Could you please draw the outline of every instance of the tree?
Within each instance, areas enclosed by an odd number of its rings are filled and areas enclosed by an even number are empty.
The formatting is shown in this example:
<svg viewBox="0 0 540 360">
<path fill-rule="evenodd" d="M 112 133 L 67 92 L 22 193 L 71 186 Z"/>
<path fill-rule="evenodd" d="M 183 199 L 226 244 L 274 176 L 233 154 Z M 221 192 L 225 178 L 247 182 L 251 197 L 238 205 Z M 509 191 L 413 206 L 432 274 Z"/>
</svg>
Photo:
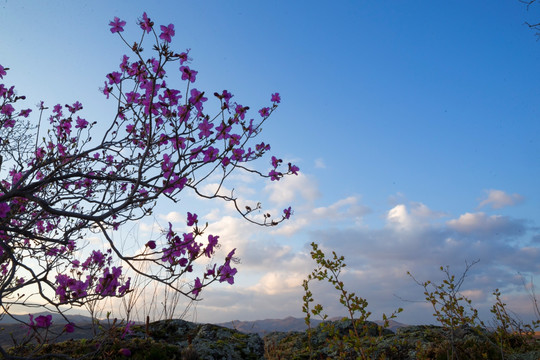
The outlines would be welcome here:
<svg viewBox="0 0 540 360">
<path fill-rule="evenodd" d="M 540 23 L 537 22 L 533 23 L 525 22 L 526 25 L 531 29 L 535 30 L 537 36 L 540 36 Z M 530 7 L 538 1 L 536 0 L 518 0 L 522 3 L 523 3 L 527 5 L 527 9 L 528 11 Z"/>
<path fill-rule="evenodd" d="M 111 296 L 122 296 L 130 291 L 130 279 L 125 277 L 122 266 L 112 266 L 117 259 L 141 275 L 171 287 L 190 299 L 197 299 L 202 289 L 215 281 L 234 283 L 234 248 L 219 267 L 208 267 L 201 276 L 193 278 L 189 291 L 175 286 L 177 279 L 195 270 L 193 266 L 200 257 L 212 257 L 219 237 L 210 233 L 203 242 L 206 227 L 199 224 L 197 214 L 186 213 L 191 232 L 180 234 L 174 232 L 171 225 L 165 230 L 162 243 L 147 241 L 144 251 L 132 254 L 125 253 L 113 239 L 112 233 L 124 224 L 136 221 L 152 213 L 159 198 L 177 202 L 181 193 L 191 191 L 203 198 L 216 198 L 231 202 L 245 220 L 264 226 L 273 226 L 290 217 L 291 209 L 287 208 L 277 218 L 261 211 L 261 205 L 242 208 L 234 194 L 225 195 L 219 190 L 231 173 L 245 171 L 276 181 L 289 174 L 297 174 L 298 167 L 289 163 L 283 171 L 283 160 L 272 157 L 272 169 L 265 174 L 248 165 L 268 153 L 271 145 L 254 140 L 261 134 L 261 126 L 277 108 L 281 96 L 276 93 L 271 96 L 272 105 L 258 110 L 257 120 L 247 118 L 248 107 L 232 101 L 232 94 L 225 90 L 214 94 L 220 110 L 211 116 L 205 109 L 208 94 L 193 87 L 198 73 L 190 67 L 189 51 L 178 53 L 170 49 L 175 25 L 161 26 L 159 35 L 145 12 L 138 23 L 142 31 L 140 40 L 130 45 L 121 34 L 126 23 L 116 17 L 109 23 L 111 32 L 118 35 L 131 51 L 130 57 L 124 55 L 119 70 L 107 74 L 102 93 L 117 103 L 117 111 L 109 122 L 98 124 L 105 131 L 96 141 L 92 136 L 98 123 L 82 118 L 82 104 L 77 101 L 71 105 L 47 107 L 41 101 L 38 122 L 30 120 L 31 109 L 15 109 L 25 97 L 18 95 L 13 86 L 0 85 L 0 306 L 7 315 L 13 303 L 26 304 L 36 295 L 61 313 L 60 305 L 79 306 L 96 299 Z M 78 259 L 84 238 L 91 232 L 98 232 L 106 239 L 107 251 L 93 250 L 86 259 Z M 167 70 L 179 63 L 180 76 L 187 86 L 184 93 L 167 85 Z M 204 193 L 203 186 L 210 176 L 220 176 L 220 186 L 213 193 Z M 153 57 L 144 59 L 142 44 L 146 37 L 154 39 Z M 165 271 L 142 273 L 136 265 L 143 261 Z M 0 65 L 0 79 L 7 75 L 8 68 Z M 36 294 L 24 295 L 30 289 L 35 289 Z"/>
</svg>

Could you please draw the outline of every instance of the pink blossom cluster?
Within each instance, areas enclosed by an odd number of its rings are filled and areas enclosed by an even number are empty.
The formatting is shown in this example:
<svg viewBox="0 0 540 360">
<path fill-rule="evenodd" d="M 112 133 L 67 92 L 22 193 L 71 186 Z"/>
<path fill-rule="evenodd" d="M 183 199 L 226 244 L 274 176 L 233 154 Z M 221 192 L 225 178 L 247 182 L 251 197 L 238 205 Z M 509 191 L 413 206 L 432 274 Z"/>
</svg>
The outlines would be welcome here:
<svg viewBox="0 0 540 360">
<path fill-rule="evenodd" d="M 257 140 L 262 126 L 282 101 L 278 93 L 271 94 L 270 105 L 260 108 L 255 118 L 249 118 L 249 107 L 234 101 L 234 96 L 227 90 L 212 93 L 217 110 L 212 116 L 207 111 L 210 94 L 195 87 L 199 73 L 191 66 L 190 49 L 177 53 L 169 48 L 176 31 L 173 25 L 161 25 L 157 34 L 152 20 L 144 13 L 137 23 L 142 30 L 142 40 L 130 46 L 131 55 L 124 55 L 118 69 L 107 74 L 101 92 L 119 105 L 111 120 L 99 125 L 104 135 L 94 139 L 91 134 L 97 123 L 89 121 L 82 115 L 83 105 L 78 101 L 66 105 L 57 104 L 49 108 L 42 102 L 38 105 L 39 119 L 29 121 L 30 109 L 16 110 L 19 102 L 25 100 L 12 86 L 0 85 L 0 295 L 2 300 L 15 297 L 24 286 L 37 285 L 42 298 L 55 306 L 66 303 L 80 305 L 92 299 L 110 296 L 122 296 L 130 291 L 131 281 L 125 277 L 121 266 L 113 266 L 113 260 L 120 258 L 129 263 L 135 259 L 151 262 L 168 270 L 174 278 L 194 271 L 194 262 L 201 257 L 213 258 L 220 236 L 210 234 L 203 240 L 204 227 L 199 227 L 197 214 L 188 213 L 187 222 L 193 231 L 179 234 L 173 231 L 171 223 L 159 247 L 155 240 L 148 240 L 142 255 L 127 255 L 111 235 L 123 224 L 139 220 L 151 213 L 158 199 L 165 198 L 178 202 L 180 192 L 190 191 L 204 198 L 217 198 L 234 203 L 241 216 L 260 225 L 272 226 L 290 218 L 292 211 L 288 206 L 280 217 L 269 221 L 269 213 L 259 221 L 254 210 L 241 211 L 236 197 L 203 192 L 205 182 L 213 174 L 219 174 L 224 182 L 232 171 L 248 171 L 277 182 L 286 175 L 298 174 L 298 167 L 290 163 L 282 169 L 283 160 L 272 156 L 270 171 L 263 173 L 249 167 L 249 163 L 262 157 L 271 150 L 270 144 Z M 234 248 L 219 267 L 215 264 L 194 280 L 189 292 L 175 289 L 192 298 L 197 298 L 202 289 L 214 281 L 232 283 L 237 272 Z M 107 251 L 93 250 L 85 260 L 79 259 L 85 238 L 92 232 L 99 232 L 104 238 Z M 145 35 L 155 34 L 154 56 L 144 59 L 142 43 Z M 110 23 L 110 30 L 128 44 L 122 35 L 126 22 L 116 16 Z M 50 318 L 30 317 L 31 326 L 46 328 L 50 325 Z M 185 82 L 185 90 L 174 89 L 168 82 L 169 77 Z M 0 79 L 7 75 L 8 68 L 0 65 Z M 172 287 L 166 278 L 152 277 Z M 47 295 L 46 289 L 54 291 L 54 300 Z M 168 71 L 172 66 L 178 73 Z"/>
</svg>

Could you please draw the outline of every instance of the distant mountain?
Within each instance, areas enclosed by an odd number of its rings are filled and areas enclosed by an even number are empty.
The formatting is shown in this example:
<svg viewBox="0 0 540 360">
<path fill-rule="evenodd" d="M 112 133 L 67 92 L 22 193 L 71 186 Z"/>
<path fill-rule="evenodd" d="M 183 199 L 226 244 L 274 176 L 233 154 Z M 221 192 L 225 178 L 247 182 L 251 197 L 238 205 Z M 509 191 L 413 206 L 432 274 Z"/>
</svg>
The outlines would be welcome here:
<svg viewBox="0 0 540 360">
<path fill-rule="evenodd" d="M 5 315 L 0 319 L 0 325 L 15 324 L 20 324 L 21 321 L 27 323 L 29 320 L 29 314 L 17 314 L 12 317 Z M 75 324 L 82 324 L 91 323 L 92 321 L 91 317 L 77 314 L 65 314 L 69 321 Z M 42 312 L 38 313 L 34 313 L 34 318 L 41 315 L 47 316 L 48 315 L 52 315 L 52 319 L 53 323 L 67 323 L 65 319 L 61 315 L 57 313 L 47 312 Z"/>
<path fill-rule="evenodd" d="M 62 334 L 55 341 L 63 341 L 73 339 L 92 338 L 94 333 L 92 327 L 92 321 L 90 317 L 76 314 L 66 316 L 68 320 L 67 322 L 61 315 L 56 313 L 44 312 L 33 314 L 35 318 L 41 315 L 52 315 L 52 326 L 48 329 L 50 333 L 49 339 L 54 339 L 58 334 Z M 12 317 L 4 316 L 0 321 L 0 346 L 7 347 L 12 346 L 26 338 L 29 333 L 28 327 L 22 323 L 29 323 L 29 318 L 28 314 L 19 314 Z M 75 332 L 71 333 L 62 333 L 65 325 L 69 322 L 75 324 Z"/>
<path fill-rule="evenodd" d="M 304 318 L 295 318 L 290 316 L 284 319 L 270 319 L 251 321 L 241 321 L 237 320 L 223 323 L 215 324 L 217 325 L 237 330 L 246 333 L 258 333 L 261 337 L 268 333 L 275 331 L 281 332 L 298 331 L 303 331 L 307 330 L 307 326 L 305 323 Z M 388 329 L 389 329 L 395 332 L 398 328 L 408 326 L 408 325 L 391 320 L 390 319 Z M 312 320 L 312 325 L 314 327 L 321 323 L 321 320 Z M 373 321 L 381 326 L 384 321 Z M 341 319 L 339 316 L 328 320 L 336 320 Z"/>
<path fill-rule="evenodd" d="M 244 333 L 257 333 L 262 337 L 266 334 L 273 332 L 305 331 L 307 328 L 304 318 L 295 318 L 290 316 L 283 319 L 270 319 L 250 321 L 241 321 L 237 320 L 215 324 L 217 325 L 237 330 Z M 22 337 L 28 332 L 28 328 L 17 320 L 27 323 L 29 320 L 28 314 L 13 315 L 14 319 L 5 315 L 0 321 L 0 345 L 5 345 L 11 341 L 11 336 Z M 78 329 L 75 333 L 69 334 L 64 334 L 61 338 L 91 338 L 93 334 L 91 324 L 92 322 L 91 317 L 77 314 L 66 315 L 69 322 L 76 324 Z M 34 318 L 40 315 L 52 315 L 52 319 L 54 332 L 60 333 L 67 322 L 62 316 L 56 313 L 43 312 L 33 314 Z M 408 325 L 391 320 L 388 329 L 395 332 L 398 328 L 408 326 Z M 315 327 L 321 323 L 321 319 L 320 320 L 312 320 L 312 327 Z M 340 317 L 329 318 L 330 321 L 341 319 Z M 384 321 L 373 321 L 381 326 Z M 106 320 L 100 321 L 105 324 Z"/>
<path fill-rule="evenodd" d="M 257 333 L 262 336 L 267 333 L 275 331 L 285 332 L 292 331 L 303 331 L 307 329 L 307 326 L 302 318 L 295 318 L 290 316 L 284 319 L 270 319 L 251 321 L 244 321 L 234 320 L 234 321 L 216 324 L 217 325 L 237 330 L 246 333 Z M 315 320 L 314 323 L 321 323 Z"/>
</svg>

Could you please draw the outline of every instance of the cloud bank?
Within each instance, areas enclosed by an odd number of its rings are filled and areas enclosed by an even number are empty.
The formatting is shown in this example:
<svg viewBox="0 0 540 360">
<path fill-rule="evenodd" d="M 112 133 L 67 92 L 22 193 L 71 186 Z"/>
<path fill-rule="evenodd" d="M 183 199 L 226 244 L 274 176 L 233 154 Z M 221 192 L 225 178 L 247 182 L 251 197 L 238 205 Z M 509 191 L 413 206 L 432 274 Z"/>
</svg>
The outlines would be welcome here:
<svg viewBox="0 0 540 360">
<path fill-rule="evenodd" d="M 273 183 L 268 183 L 262 191 L 256 190 L 249 193 L 267 194 L 266 203 L 279 208 L 284 205 L 293 205 L 294 217 L 276 228 L 262 228 L 246 222 L 224 205 L 210 210 L 204 219 L 210 223 L 208 232 L 220 235 L 222 256 L 235 247 L 241 260 L 235 286 L 220 284 L 205 289 L 202 294 L 203 301 L 196 304 L 189 316 L 197 321 L 214 322 L 302 316 L 302 282 L 315 266 L 310 254 L 310 242 L 316 242 L 329 257 L 334 250 L 338 255 L 344 255 L 347 266 L 341 276 L 349 290 L 367 299 L 373 319 L 380 319 L 383 313 L 388 314 L 400 307 L 405 309 L 397 320 L 408 324 L 433 323 L 432 310 L 423 300 L 423 289 L 406 273 L 411 272 L 418 281 L 442 281 L 444 274 L 438 270 L 440 266 L 447 266 L 457 277 L 462 274 L 467 264 L 480 260 L 469 271 L 462 289 L 486 321 L 490 319 L 489 309 L 494 302 L 492 291 L 499 288 L 509 308 L 525 320 L 534 316 L 524 284 L 530 284 L 529 276 L 540 275 L 539 231 L 530 220 L 489 212 L 521 202 L 524 198 L 517 194 L 509 195 L 499 190 L 490 190 L 480 204 L 486 211 L 480 212 L 470 208 L 455 216 L 441 209 L 434 210 L 422 202 L 408 201 L 400 197 L 401 202 L 385 210 L 376 212 L 363 202 L 360 195 L 351 195 L 327 204 L 321 203 L 321 193 L 315 181 L 309 175 L 301 175 L 278 185 L 286 185 L 282 190 Z M 338 295 L 326 284 L 313 284 L 315 303 L 323 304 L 330 316 L 345 315 L 345 310 L 338 304 Z M 369 226 L 369 217 L 383 218 L 383 225 L 376 227 Z M 169 220 L 183 219 L 183 215 L 171 212 L 162 217 Z"/>
</svg>

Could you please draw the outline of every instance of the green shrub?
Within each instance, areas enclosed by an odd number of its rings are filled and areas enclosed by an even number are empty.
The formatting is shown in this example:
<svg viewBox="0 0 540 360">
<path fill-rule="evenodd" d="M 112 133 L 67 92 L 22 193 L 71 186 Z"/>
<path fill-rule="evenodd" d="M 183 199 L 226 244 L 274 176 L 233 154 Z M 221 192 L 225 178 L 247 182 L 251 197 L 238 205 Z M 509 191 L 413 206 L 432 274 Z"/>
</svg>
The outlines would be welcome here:
<svg viewBox="0 0 540 360">
<path fill-rule="evenodd" d="M 320 325 L 327 334 L 330 348 L 341 359 L 349 358 L 355 354 L 361 359 L 368 359 L 376 350 L 376 339 L 368 336 L 371 328 L 367 321 L 371 314 L 367 309 L 368 301 L 358 296 L 353 292 L 348 292 L 340 278 L 341 271 L 346 266 L 344 256 L 338 256 L 334 251 L 332 259 L 327 259 L 325 254 L 319 249 L 317 243 L 312 243 L 311 257 L 318 264 L 303 282 L 303 286 L 305 293 L 303 297 L 303 305 L 302 309 L 305 314 L 305 321 L 308 328 L 308 345 L 310 354 L 313 355 L 311 336 L 312 332 L 311 323 L 311 315 L 319 317 L 324 321 Z M 342 320 L 350 320 L 353 328 L 347 333 L 343 334 L 338 331 L 333 323 L 324 322 L 329 317 L 323 313 L 324 308 L 321 304 L 309 305 L 314 301 L 312 293 L 309 289 L 309 283 L 314 280 L 326 281 L 333 285 L 340 295 L 340 302 L 346 309 L 349 317 Z M 378 326 L 378 334 L 381 338 L 383 328 L 388 327 L 388 321 L 396 317 L 396 314 L 403 310 L 400 308 L 389 316 L 383 314 L 384 326 Z"/>
</svg>

